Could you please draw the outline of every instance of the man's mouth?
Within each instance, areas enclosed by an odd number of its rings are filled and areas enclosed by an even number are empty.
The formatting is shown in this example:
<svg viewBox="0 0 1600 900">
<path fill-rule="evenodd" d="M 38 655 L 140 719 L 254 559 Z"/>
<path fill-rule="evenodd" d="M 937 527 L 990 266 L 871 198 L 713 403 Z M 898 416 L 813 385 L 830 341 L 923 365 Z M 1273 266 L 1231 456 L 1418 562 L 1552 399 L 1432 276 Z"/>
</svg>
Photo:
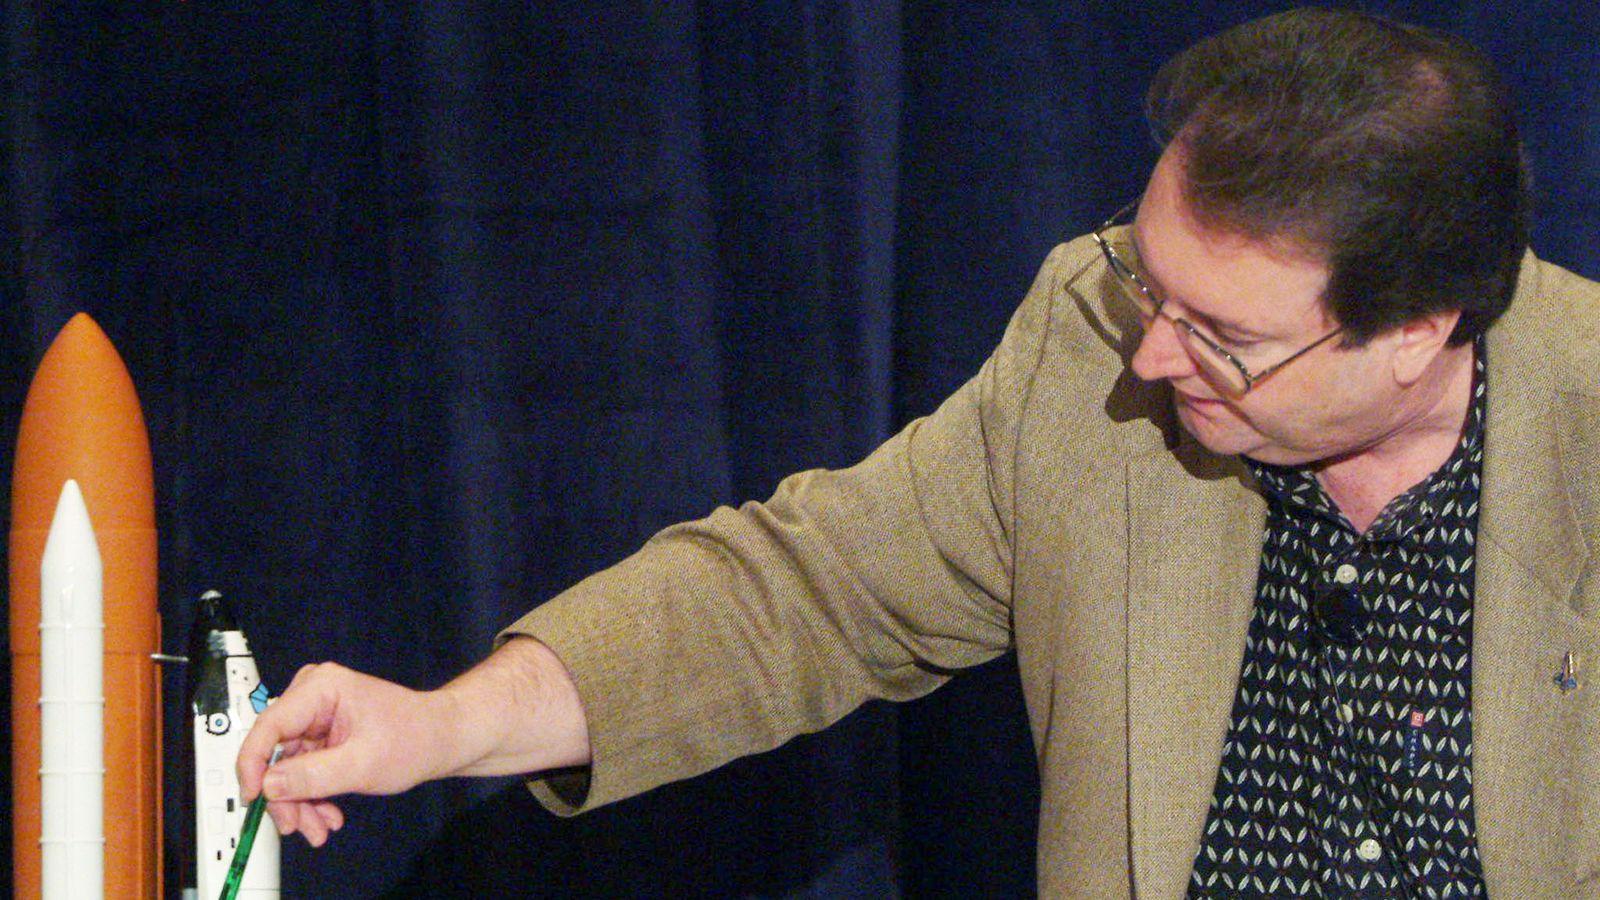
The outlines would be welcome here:
<svg viewBox="0 0 1600 900">
<path fill-rule="evenodd" d="M 1218 398 L 1209 398 L 1199 397 L 1175 390 L 1174 393 L 1178 403 L 1198 409 L 1209 410 L 1225 406 L 1226 402 Z"/>
</svg>

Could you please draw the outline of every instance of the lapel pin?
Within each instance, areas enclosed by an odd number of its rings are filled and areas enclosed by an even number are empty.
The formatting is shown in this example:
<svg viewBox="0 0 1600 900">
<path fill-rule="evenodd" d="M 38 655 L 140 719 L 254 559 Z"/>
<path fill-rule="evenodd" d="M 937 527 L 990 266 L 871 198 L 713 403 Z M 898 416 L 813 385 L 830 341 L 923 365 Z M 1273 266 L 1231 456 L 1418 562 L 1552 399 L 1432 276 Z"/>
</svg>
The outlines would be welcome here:
<svg viewBox="0 0 1600 900">
<path fill-rule="evenodd" d="M 1579 685 L 1576 660 L 1574 653 L 1569 650 L 1565 654 L 1561 670 L 1553 680 L 1564 694 L 1576 689 Z"/>
</svg>

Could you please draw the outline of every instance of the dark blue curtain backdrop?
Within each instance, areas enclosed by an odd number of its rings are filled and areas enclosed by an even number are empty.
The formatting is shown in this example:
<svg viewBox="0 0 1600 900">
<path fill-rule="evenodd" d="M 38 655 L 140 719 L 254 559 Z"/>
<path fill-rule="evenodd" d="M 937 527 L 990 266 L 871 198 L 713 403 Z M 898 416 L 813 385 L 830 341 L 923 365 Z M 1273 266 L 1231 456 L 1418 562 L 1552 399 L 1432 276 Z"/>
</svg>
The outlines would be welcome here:
<svg viewBox="0 0 1600 900">
<path fill-rule="evenodd" d="M 4 8 L 4 190 L 0 197 L 0 488 L 9 485 L 11 441 L 28 378 L 51 337 L 77 309 L 95 314 L 125 356 L 143 398 L 156 459 L 166 649 L 181 653 L 195 595 L 214 587 L 234 597 L 269 683 L 282 686 L 302 663 L 331 658 L 419 688 L 438 685 L 482 656 L 495 629 L 576 579 L 621 557 L 661 526 L 767 492 L 787 471 L 850 463 L 977 369 L 1050 245 L 1083 232 L 1139 190 L 1157 151 L 1139 114 L 1142 89 L 1159 62 L 1204 33 L 1283 6 L 1268 2 L 710 3 L 340 2 L 69 4 L 12 0 Z M 1006 659 L 906 708 L 868 707 L 830 732 L 571 822 L 545 815 L 515 780 L 434 783 L 399 797 L 348 801 L 349 826 L 324 850 L 285 846 L 286 897 L 457 896 L 958 897 L 1031 895 L 1037 786 L 1012 666 Z M 1467 34 L 1500 61 L 1520 96 L 1537 185 L 1537 247 L 1551 259 L 1600 277 L 1600 9 L 1587 0 L 1371 4 L 1364 7 Z M 169 889 L 180 884 L 183 771 L 169 771 Z M 168 758 L 189 738 L 179 675 L 168 676 Z"/>
</svg>

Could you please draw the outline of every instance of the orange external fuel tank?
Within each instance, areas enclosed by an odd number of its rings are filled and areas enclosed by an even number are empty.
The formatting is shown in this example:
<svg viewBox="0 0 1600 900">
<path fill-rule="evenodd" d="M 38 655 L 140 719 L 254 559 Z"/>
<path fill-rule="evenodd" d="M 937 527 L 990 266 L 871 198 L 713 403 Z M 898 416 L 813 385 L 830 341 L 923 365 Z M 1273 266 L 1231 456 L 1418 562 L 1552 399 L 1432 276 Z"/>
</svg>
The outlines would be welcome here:
<svg viewBox="0 0 1600 900">
<path fill-rule="evenodd" d="M 161 881 L 161 821 L 160 676 L 150 655 L 161 649 L 157 599 L 157 545 L 151 453 L 141 407 L 125 365 L 99 325 L 80 312 L 63 329 L 44 355 L 28 392 L 21 421 L 13 474 L 9 581 L 12 666 L 14 897 L 33 900 L 41 894 L 41 852 L 40 581 L 42 556 L 55 507 L 66 480 L 75 479 L 82 491 L 103 561 L 104 625 L 105 897 L 156 899 Z"/>
</svg>

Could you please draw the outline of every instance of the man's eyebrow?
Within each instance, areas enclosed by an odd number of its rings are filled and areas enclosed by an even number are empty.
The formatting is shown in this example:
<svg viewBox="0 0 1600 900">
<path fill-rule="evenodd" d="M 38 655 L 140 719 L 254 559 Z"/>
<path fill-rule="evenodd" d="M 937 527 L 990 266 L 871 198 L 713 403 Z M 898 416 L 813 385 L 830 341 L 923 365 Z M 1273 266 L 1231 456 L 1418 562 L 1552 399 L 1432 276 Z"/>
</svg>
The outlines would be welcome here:
<svg viewBox="0 0 1600 900">
<path fill-rule="evenodd" d="M 1235 322 L 1220 319 L 1186 307 L 1187 317 L 1196 320 L 1217 334 L 1218 337 L 1251 341 L 1256 340 L 1270 340 L 1272 336 Z"/>
<path fill-rule="evenodd" d="M 1220 335 L 1224 332 L 1244 340 L 1268 340 L 1270 336 L 1241 323 L 1213 316 L 1194 309 L 1179 299 L 1179 305 L 1183 306 L 1185 318 L 1191 319 Z M 1128 229 L 1128 239 L 1134 250 L 1138 276 L 1149 282 L 1149 286 L 1159 299 L 1164 302 L 1173 299 L 1173 294 L 1159 280 L 1144 263 L 1145 256 L 1140 248 L 1132 225 Z"/>
</svg>

